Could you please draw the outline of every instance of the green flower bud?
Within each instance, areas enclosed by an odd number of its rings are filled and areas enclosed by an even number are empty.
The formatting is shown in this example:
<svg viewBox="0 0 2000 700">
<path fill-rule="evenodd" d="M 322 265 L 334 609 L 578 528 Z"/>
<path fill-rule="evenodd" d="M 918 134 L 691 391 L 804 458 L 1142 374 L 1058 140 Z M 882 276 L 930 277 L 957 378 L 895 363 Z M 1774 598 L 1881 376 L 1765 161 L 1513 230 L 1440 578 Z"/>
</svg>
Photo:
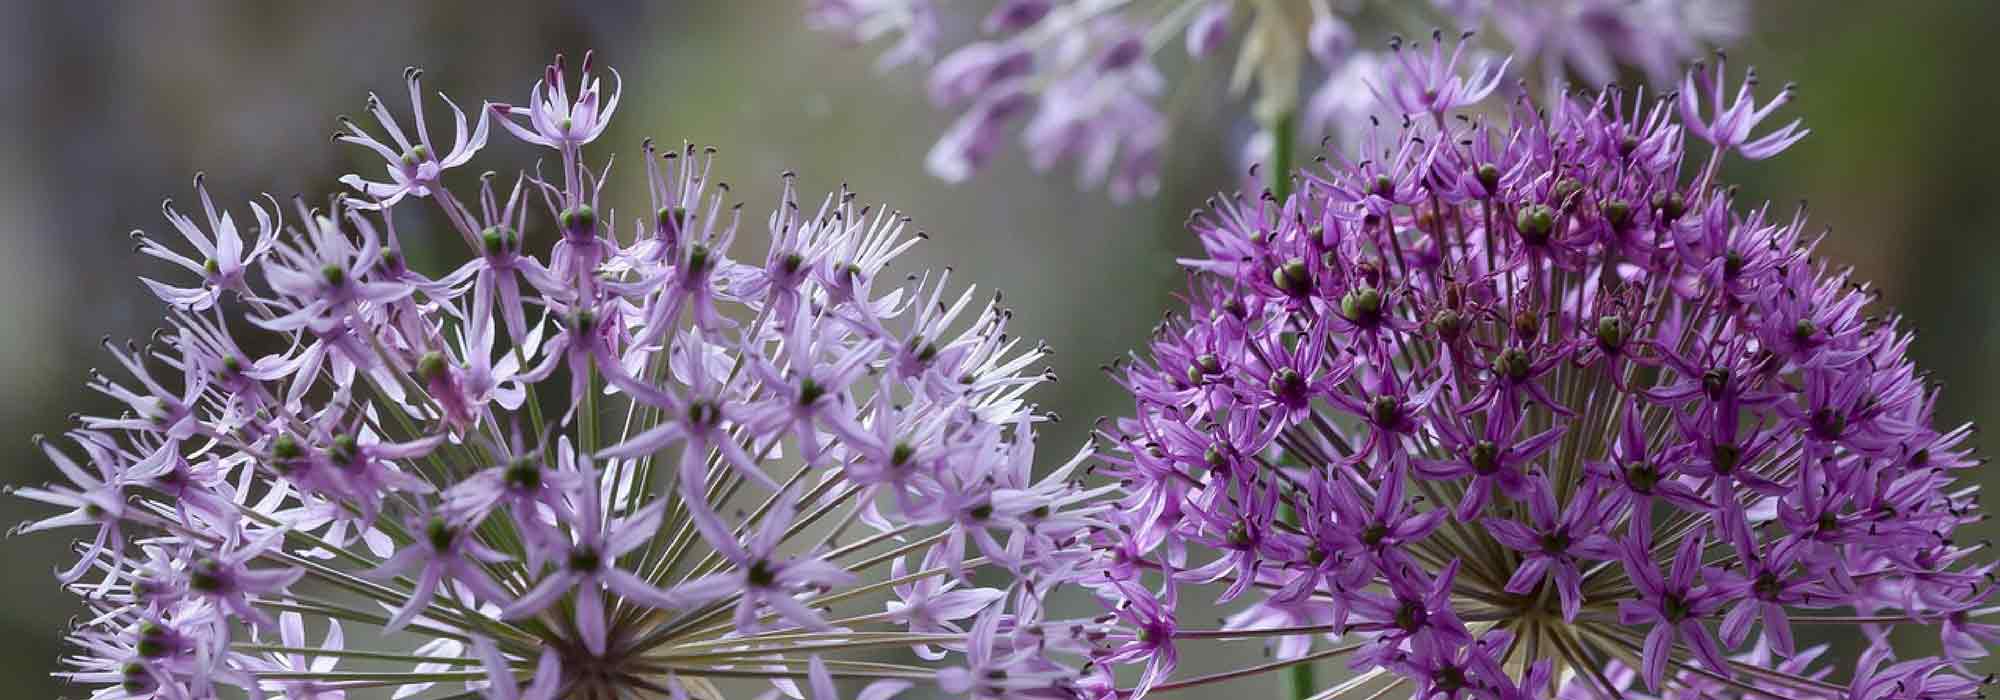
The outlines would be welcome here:
<svg viewBox="0 0 2000 700">
<path fill-rule="evenodd" d="M 1629 488 L 1633 491 L 1640 494 L 1651 494 L 1661 479 L 1661 474 L 1653 465 L 1643 462 L 1635 462 L 1625 465 L 1622 469 L 1623 474 Z"/>
<path fill-rule="evenodd" d="M 1410 601 L 1402 604 L 1394 616 L 1394 623 L 1398 628 L 1411 633 L 1421 630 L 1428 616 L 1427 612 L 1420 602 Z"/>
<path fill-rule="evenodd" d="M 1753 593 L 1759 600 L 1774 601 L 1783 593 L 1783 586 L 1779 579 L 1768 570 L 1759 574 L 1752 586 Z"/>
<path fill-rule="evenodd" d="M 120 669 L 121 677 L 120 685 L 122 689 L 135 696 L 144 694 L 153 689 L 154 683 L 147 671 L 145 665 L 135 661 L 124 664 Z"/>
<path fill-rule="evenodd" d="M 287 433 L 282 433 L 272 440 L 271 449 L 272 455 L 279 460 L 294 460 L 302 457 L 304 453 L 296 438 Z"/>
<path fill-rule="evenodd" d="M 802 380 L 800 385 L 798 401 L 800 405 L 809 405 L 815 403 L 827 393 L 825 388 L 815 380 L 809 377 Z"/>
<path fill-rule="evenodd" d="M 435 381 L 444 375 L 449 367 L 443 353 L 436 351 L 431 351 L 425 353 L 419 360 L 417 364 L 417 375 L 421 381 L 427 384 Z"/>
<path fill-rule="evenodd" d="M 567 559 L 566 564 L 570 570 L 580 572 L 595 572 L 603 566 L 604 560 L 601 554 L 594 547 L 582 546 L 571 551 Z"/>
<path fill-rule="evenodd" d="M 1402 410 L 1400 402 L 1396 398 L 1388 396 L 1381 396 L 1374 399 L 1371 406 L 1371 417 L 1376 424 L 1390 424 L 1396 422 Z"/>
<path fill-rule="evenodd" d="M 1211 353 L 1205 353 L 1198 356 L 1195 361 L 1197 366 L 1205 373 L 1210 374 L 1220 373 L 1223 369 L 1219 357 Z"/>
<path fill-rule="evenodd" d="M 1273 283 L 1280 291 L 1292 296 L 1303 296 L 1311 290 L 1312 282 L 1309 269 L 1303 259 L 1294 258 L 1273 270 L 1272 275 Z"/>
<path fill-rule="evenodd" d="M 170 651 L 169 644 L 169 631 L 164 627 L 152 621 L 145 621 L 140 624 L 138 631 L 139 640 L 136 649 L 142 657 L 156 659 L 164 656 Z"/>
<path fill-rule="evenodd" d="M 1552 186 L 1551 191 L 1552 200 L 1565 210 L 1571 210 L 1575 206 L 1574 196 L 1583 189 L 1583 183 L 1575 177 L 1565 177 L 1560 179 Z"/>
<path fill-rule="evenodd" d="M 1633 219 L 1633 211 L 1630 203 L 1622 199 L 1611 199 L 1602 206 L 1601 210 L 1606 220 L 1614 229 L 1623 230 L 1631 224 Z"/>
<path fill-rule="evenodd" d="M 1488 194 L 1497 192 L 1502 173 L 1495 163 L 1486 162 L 1476 166 L 1474 173 L 1475 177 Z"/>
<path fill-rule="evenodd" d="M 1677 219 L 1685 213 L 1686 207 L 1685 197 L 1676 191 L 1663 191 L 1654 194 L 1651 201 L 1652 208 L 1657 211 L 1663 221 L 1670 223 Z"/>
<path fill-rule="evenodd" d="M 776 572 L 765 560 L 759 560 L 752 563 L 745 573 L 746 583 L 752 588 L 767 588 L 773 586 L 776 582 Z"/>
<path fill-rule="evenodd" d="M 710 263 L 711 250 L 708 246 L 701 244 L 695 244 L 690 246 L 687 263 L 687 275 L 698 275 L 707 269 Z"/>
<path fill-rule="evenodd" d="M 1691 616 L 1691 609 L 1682 596 L 1674 593 L 1667 593 L 1662 597 L 1661 606 L 1663 615 L 1669 623 L 1677 624 Z"/>
<path fill-rule="evenodd" d="M 1228 544 L 1234 548 L 1241 549 L 1250 547 L 1253 543 L 1247 525 L 1243 522 L 1239 521 L 1230 528 L 1226 535 Z"/>
<path fill-rule="evenodd" d="M 1526 350 L 1516 347 L 1505 349 L 1497 355 L 1493 363 L 1494 371 L 1501 376 L 1514 381 L 1526 380 L 1532 370 L 1532 359 Z"/>
<path fill-rule="evenodd" d="M 656 214 L 656 222 L 661 230 L 677 232 L 683 229 L 687 215 L 686 207 L 676 206 L 660 208 Z"/>
<path fill-rule="evenodd" d="M 1380 321 L 1382 314 L 1382 294 L 1374 287 L 1362 286 L 1348 292 L 1341 298 L 1341 311 L 1343 316 L 1351 322 L 1364 325 L 1372 325 Z"/>
<path fill-rule="evenodd" d="M 1793 331 L 1794 340 L 1801 343 L 1809 342 L 1818 331 L 1817 324 L 1810 319 L 1800 319 L 1796 324 Z"/>
<path fill-rule="evenodd" d="M 1497 445 L 1491 441 L 1481 440 L 1474 444 L 1468 452 L 1468 460 L 1477 474 L 1486 475 L 1497 473 L 1500 469 L 1499 457 L 1500 451 Z"/>
<path fill-rule="evenodd" d="M 189 571 L 189 587 L 194 590 L 206 593 L 214 593 L 222 591 L 224 584 L 222 577 L 221 564 L 212 558 L 202 557 L 192 564 Z"/>
<path fill-rule="evenodd" d="M 329 456 L 338 464 L 353 465 L 359 456 L 357 436 L 351 434 L 342 434 L 334 437 L 328 451 Z"/>
<path fill-rule="evenodd" d="M 1524 242 L 1533 245 L 1540 245 L 1547 242 L 1553 230 L 1555 213 L 1549 206 L 1538 204 L 1531 204 L 1520 208 L 1516 218 L 1516 227 Z"/>
<path fill-rule="evenodd" d="M 425 532 L 426 539 L 434 550 L 439 551 L 449 550 L 457 534 L 442 517 L 434 516 L 427 522 Z"/>
<path fill-rule="evenodd" d="M 1741 448 L 1732 444 L 1716 443 L 1711 446 L 1711 460 L 1714 470 L 1723 474 L 1732 474 L 1741 461 Z"/>
<path fill-rule="evenodd" d="M 1227 458 L 1223 451 L 1217 446 L 1211 446 L 1204 452 L 1204 462 L 1212 469 L 1224 469 L 1227 465 Z"/>
<path fill-rule="evenodd" d="M 1376 524 L 1371 524 L 1362 529 L 1362 544 L 1366 544 L 1366 546 L 1376 546 L 1376 544 L 1382 544 L 1382 540 L 1388 540 L 1388 526 L 1377 521 Z"/>
<path fill-rule="evenodd" d="M 1540 539 L 1540 543 L 1545 553 L 1552 555 L 1559 555 L 1566 552 L 1571 543 L 1572 539 L 1563 528 L 1544 534 Z"/>
<path fill-rule="evenodd" d="M 1705 393 L 1712 399 L 1719 399 L 1730 384 L 1733 374 L 1729 368 L 1718 367 L 1708 370 L 1703 374 L 1702 381 Z"/>
<path fill-rule="evenodd" d="M 1273 374 L 1268 383 L 1269 388 L 1274 395 L 1283 396 L 1295 396 L 1304 390 L 1305 381 L 1303 376 L 1296 370 L 1286 366 Z"/>
<path fill-rule="evenodd" d="M 334 287 L 339 287 L 344 285 L 347 279 L 347 272 L 344 267 L 337 264 L 326 264 L 321 271 L 324 279 L 329 286 Z"/>
<path fill-rule="evenodd" d="M 1513 331 L 1516 336 L 1522 338 L 1533 338 L 1539 334 L 1541 327 L 1541 316 L 1533 311 L 1523 310 L 1513 316 Z"/>
<path fill-rule="evenodd" d="M 1457 311 L 1450 309 L 1442 309 L 1433 316 L 1431 325 L 1440 338 L 1448 342 L 1456 340 L 1465 331 L 1465 321 L 1463 316 Z"/>
<path fill-rule="evenodd" d="M 486 228 L 482 233 L 483 250 L 488 254 L 498 254 L 516 249 L 518 245 L 518 236 L 511 228 L 503 226 L 495 226 Z"/>
<path fill-rule="evenodd" d="M 518 490 L 529 490 L 538 489 L 542 483 L 542 474 L 541 465 L 531 456 L 524 455 L 516 458 L 509 463 L 503 477 L 506 484 L 511 488 Z"/>
<path fill-rule="evenodd" d="M 1628 339 L 1628 330 L 1624 321 L 1616 316 L 1603 316 L 1598 320 L 1596 338 L 1600 346 L 1607 351 L 1618 351 Z"/>
<path fill-rule="evenodd" d="M 589 233 L 594 233 L 596 229 L 596 215 L 593 208 L 585 204 L 580 204 L 561 213 L 558 219 L 559 224 L 564 231 L 576 234 Z"/>
</svg>

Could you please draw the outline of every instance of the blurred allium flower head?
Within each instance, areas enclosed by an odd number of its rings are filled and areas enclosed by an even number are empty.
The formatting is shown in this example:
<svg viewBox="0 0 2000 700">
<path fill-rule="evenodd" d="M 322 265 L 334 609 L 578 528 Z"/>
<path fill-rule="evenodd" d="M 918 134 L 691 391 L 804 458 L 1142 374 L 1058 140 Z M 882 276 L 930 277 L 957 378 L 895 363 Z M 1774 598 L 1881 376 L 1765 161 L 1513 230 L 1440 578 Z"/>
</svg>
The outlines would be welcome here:
<svg viewBox="0 0 2000 700">
<path fill-rule="evenodd" d="M 1154 194 L 1175 114 L 1164 104 L 1169 85 L 1194 85 L 1189 64 L 1227 61 L 1229 93 L 1208 98 L 1246 103 L 1264 135 L 1251 143 L 1255 161 L 1286 158 L 1290 142 L 1332 134 L 1354 142 L 1368 116 L 1380 111 L 1370 94 L 1383 69 L 1438 47 L 1358 45 L 1357 25 L 1368 35 L 1429 32 L 1431 27 L 1485 28 L 1501 44 L 1462 45 L 1449 52 L 1454 63 L 1487 61 L 1497 51 L 1513 53 L 1515 75 L 1555 88 L 1572 79 L 1599 86 L 1615 80 L 1621 67 L 1634 67 L 1662 84 L 1707 46 L 1732 41 L 1746 26 L 1741 0 L 1460 0 L 1352 2 L 1335 0 L 1001 0 L 977 4 L 962 24 L 977 24 L 977 38 L 945 50 L 945 37 L 975 33 L 943 29 L 959 11 L 937 7 L 933 0 L 808 0 L 808 24 L 862 42 L 897 37 L 880 62 L 885 68 L 942 54 L 931 67 L 927 85 L 932 104 L 960 115 L 931 149 L 926 165 L 935 176 L 954 182 L 965 180 L 991 160 L 1015 130 L 1037 171 L 1074 160 L 1082 187 L 1105 185 L 1115 199 Z M 1502 63 L 1494 61 L 1485 80 L 1500 84 Z"/>
<path fill-rule="evenodd" d="M 1959 526 L 1978 521 L 1969 426 L 1939 427 L 1936 390 L 1906 356 L 1914 336 L 1846 271 L 1817 258 L 1805 215 L 1738 203 L 1720 168 L 1729 157 L 1770 158 L 1807 132 L 1758 124 L 1790 94 L 1730 77 L 1720 60 L 1693 70 L 1678 96 L 1612 90 L 1543 104 L 1517 97 L 1499 119 L 1459 112 L 1469 104 L 1404 97 L 1451 94 L 1463 76 L 1407 69 L 1381 92 L 1394 106 L 1429 110 L 1378 130 L 1362 152 L 1295 173 L 1296 195 L 1220 198 L 1189 219 L 1204 254 L 1184 261 L 1194 274 L 1185 312 L 1160 325 L 1147 357 L 1111 369 L 1136 400 L 1136 415 L 1099 426 L 1113 474 L 1124 483 L 1111 528 L 1094 532 L 1100 575 L 1087 577 L 1111 611 L 1098 656 L 1109 667 L 1131 666 L 1121 697 L 1192 687 L 1337 658 L 1355 673 L 1348 681 L 1300 690 L 1298 698 L 1975 698 L 1985 682 L 1969 670 L 2000 638 L 1985 546 L 1954 539 Z M 1178 659 L 1219 639 L 1267 640 L 1273 661 L 1210 675 L 1174 676 Z M 1197 596 L 1237 611 L 1217 628 L 1176 617 L 1176 604 Z M 1891 636 L 1940 635 L 1940 656 L 1898 650 Z M 1683 150 L 1689 136 L 1709 143 L 1696 157 Z"/>
<path fill-rule="evenodd" d="M 1049 693 L 1067 676 L 1050 656 L 1077 649 L 1009 641 L 1041 616 L 1040 597 L 1088 554 L 1077 534 L 1098 524 L 1094 495 L 1070 481 L 1078 458 L 1035 475 L 1037 413 L 1027 399 L 1048 349 L 1007 335 L 1008 309 L 939 273 L 893 274 L 888 266 L 921 238 L 896 211 L 858 207 L 846 191 L 801 204 L 789 175 L 765 225 L 771 248 L 761 260 L 729 257 L 742 219 L 701 148 L 642 149 L 643 216 L 619 219 L 602 196 L 610 163 L 593 169 L 585 149 L 602 134 L 620 95 L 584 58 L 579 75 L 558 58 L 521 106 L 491 103 L 469 115 L 448 101 L 452 142 L 434 139 L 418 70 L 408 73 L 408 110 L 370 98 L 371 127 L 344 121 L 339 139 L 380 155 L 387 177 L 347 176 L 351 191 L 320 206 L 254 207 L 255 231 L 215 206 L 198 178 L 202 217 L 165 207 L 179 240 L 135 233 L 142 250 L 187 268 L 181 279 L 147 283 L 172 311 L 150 344 L 106 345 L 125 372 L 88 384 L 129 407 L 40 444 L 66 481 L 13 493 L 66 511 L 22 529 L 84 531 L 78 560 L 57 575 L 88 603 L 61 674 L 105 698 L 291 697 L 716 698 L 723 678 L 769 679 L 787 694 L 833 700 L 843 683 L 876 700 L 923 681 L 962 689 L 998 663 L 1014 670 L 1009 687 Z M 524 142 L 557 151 L 560 173 L 475 176 L 465 169 L 496 124 Z M 456 268 L 421 269 L 404 248 L 451 249 L 454 236 L 468 253 Z M 859 657 L 876 648 L 915 648 L 922 666 Z"/>
</svg>

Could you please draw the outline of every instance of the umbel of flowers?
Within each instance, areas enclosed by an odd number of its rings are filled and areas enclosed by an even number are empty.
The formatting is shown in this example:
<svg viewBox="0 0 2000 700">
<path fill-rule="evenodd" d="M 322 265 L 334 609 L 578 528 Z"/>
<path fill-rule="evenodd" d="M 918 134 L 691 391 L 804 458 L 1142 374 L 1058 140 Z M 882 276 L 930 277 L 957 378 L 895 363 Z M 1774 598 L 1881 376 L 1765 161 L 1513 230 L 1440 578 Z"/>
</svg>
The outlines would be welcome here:
<svg viewBox="0 0 2000 700">
<path fill-rule="evenodd" d="M 1247 149 L 1255 160 L 1288 158 L 1295 134 L 1354 136 L 1377 109 L 1369 83 L 1382 68 L 1403 61 L 1398 47 L 1356 42 L 1357 30 L 1420 32 L 1436 26 L 1484 28 L 1485 47 L 1468 47 L 1463 63 L 1496 83 L 1510 71 L 1553 87 L 1570 75 L 1595 85 L 1615 80 L 1621 67 L 1638 69 L 1662 84 L 1677 78 L 1679 66 L 1712 45 L 1726 43 L 1748 27 L 1744 0 L 1193 0 L 990 0 L 975 3 L 926 0 L 805 0 L 809 24 L 862 43 L 894 37 L 881 66 L 935 59 L 924 86 L 933 106 L 959 115 L 930 150 L 925 165 L 935 177 L 963 182 L 989 163 L 1016 132 L 1032 166 L 1043 171 L 1069 160 L 1085 188 L 1104 184 L 1114 199 L 1153 195 L 1170 148 L 1174 122 L 1188 116 L 1162 102 L 1242 103 L 1263 134 Z M 1221 69 L 1213 81 L 1201 79 L 1203 63 Z M 1511 51 L 1516 61 L 1494 60 L 1494 50 Z M 1202 82 L 1226 82 L 1227 90 L 1203 90 Z"/>
<path fill-rule="evenodd" d="M 953 290 L 947 273 L 892 274 L 889 263 L 917 242 L 899 213 L 857 207 L 845 190 L 802 209 L 787 174 L 761 259 L 730 258 L 740 219 L 704 150 L 644 148 L 642 216 L 619 219 L 600 195 L 611 166 L 592 169 L 586 153 L 619 104 L 584 59 L 579 83 L 558 58 L 521 106 L 488 103 L 469 117 L 447 99 L 453 141 L 434 140 L 418 71 L 408 73 L 409 112 L 399 115 L 371 97 L 372 127 L 343 120 L 338 139 L 380 155 L 386 176 L 342 178 L 352 191 L 319 208 L 252 205 L 255 229 L 200 195 L 199 218 L 165 204 L 180 241 L 136 234 L 141 250 L 186 270 L 148 286 L 173 308 L 151 344 L 107 345 L 125 373 L 92 376 L 90 386 L 127 406 L 40 443 L 66 482 L 14 493 L 67 511 L 23 528 L 87 530 L 60 580 L 88 603 L 61 674 L 107 698 L 291 697 L 713 698 L 723 678 L 769 678 L 787 692 L 834 700 L 836 682 L 868 681 L 859 697 L 877 700 L 924 681 L 962 692 L 975 684 L 1050 692 L 1067 674 L 1050 658 L 1082 647 L 1026 642 L 1047 586 L 1084 557 L 1077 533 L 1095 524 L 1091 494 L 1072 485 L 1074 460 L 1034 476 L 1036 412 L 1023 395 L 1040 381 L 1044 347 L 1009 336 L 1000 298 Z M 495 128 L 554 151 L 556 172 L 476 178 L 462 172 Z M 469 253 L 456 269 L 417 269 L 403 245 L 438 244 Z M 914 648 L 922 666 L 868 659 L 874 649 Z M 430 209 L 443 230 L 410 231 L 412 207 Z M 352 650 L 343 641 L 358 629 L 381 644 Z"/>
<path fill-rule="evenodd" d="M 1800 214 L 1743 205 L 1718 175 L 1729 158 L 1767 159 L 1807 134 L 1795 123 L 1770 131 L 1759 123 L 1789 99 L 1789 86 L 1759 105 L 1754 75 L 1732 90 L 1721 63 L 1696 67 L 1668 97 L 1610 90 L 1544 104 L 1481 105 L 1485 94 L 1420 52 L 1378 85 L 1406 123 L 1379 126 L 1364 152 L 1295 174 L 1296 195 L 1220 198 L 1188 220 L 1201 245 L 1185 310 L 1159 327 L 1147 356 L 1112 370 L 1136 401 L 1136 414 L 1099 427 L 1123 490 L 1112 528 L 1095 534 L 1101 572 L 1088 578 L 1115 617 L 1098 659 L 1143 670 L 1124 675 L 1128 698 L 1338 659 L 1353 675 L 1299 692 L 1310 698 L 1975 698 L 1984 682 L 1969 666 L 1999 640 L 1988 558 L 1953 532 L 1978 519 L 1969 426 L 1936 426 L 1937 392 L 1906 356 L 1913 337 L 1864 284 L 1813 256 L 1818 237 Z M 1227 639 L 1267 639 L 1273 660 L 1213 675 L 1174 674 L 1188 648 Z M 1198 595 L 1238 610 L 1218 629 L 1177 618 L 1174 605 Z M 1902 653 L 1893 637 L 1941 635 L 1942 656 Z"/>
</svg>

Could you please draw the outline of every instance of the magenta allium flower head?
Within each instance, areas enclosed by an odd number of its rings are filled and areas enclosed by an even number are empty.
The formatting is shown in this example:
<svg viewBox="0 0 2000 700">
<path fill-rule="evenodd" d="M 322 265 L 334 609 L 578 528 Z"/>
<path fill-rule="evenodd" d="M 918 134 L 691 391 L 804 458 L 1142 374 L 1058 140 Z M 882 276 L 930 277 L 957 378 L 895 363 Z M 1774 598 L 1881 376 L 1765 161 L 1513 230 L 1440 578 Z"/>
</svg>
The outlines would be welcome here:
<svg viewBox="0 0 2000 700">
<path fill-rule="evenodd" d="M 1478 101 L 1512 77 L 1531 79 L 1553 90 L 1574 77 L 1592 85 L 1606 84 L 1624 67 L 1637 67 L 1659 83 L 1677 78 L 1677 65 L 1716 43 L 1731 40 L 1747 26 L 1740 0 L 1508 0 L 1415 2 L 1384 0 L 1366 2 L 1211 0 L 1136 2 L 1093 0 L 1000 0 L 946 7 L 932 0 L 806 0 L 806 24 L 858 43 L 891 42 L 879 63 L 885 68 L 938 56 L 925 83 L 933 106 L 959 115 L 928 154 L 925 165 L 933 175 L 951 182 L 965 181 L 990 162 L 1015 132 L 1037 171 L 1074 161 L 1082 188 L 1104 185 L 1115 200 L 1152 196 L 1170 141 L 1172 114 L 1158 104 L 1167 87 L 1193 81 L 1159 67 L 1183 63 L 1166 50 L 1196 62 L 1229 61 L 1228 100 L 1257 121 L 1263 143 L 1280 150 L 1331 133 L 1356 142 L 1367 117 L 1380 112 L 1371 93 L 1391 94 L 1407 113 L 1443 113 Z M 1424 50 L 1365 39 L 1399 32 L 1417 36 L 1439 27 L 1480 33 L 1481 44 L 1436 42 Z M 941 45 L 945 36 L 978 36 L 955 47 Z M 1523 61 L 1492 60 L 1506 48 Z M 962 20 L 963 32 L 946 29 L 953 19 Z"/>
<path fill-rule="evenodd" d="M 1737 202 L 1722 176 L 1725 161 L 1773 156 L 1805 131 L 1745 136 L 1770 111 L 1744 96 L 1699 125 L 1676 120 L 1675 99 L 1613 91 L 1541 104 L 1520 96 L 1496 117 L 1442 117 L 1424 89 L 1383 92 L 1408 118 L 1378 130 L 1366 151 L 1291 174 L 1297 195 L 1217 198 L 1188 221 L 1204 252 L 1184 261 L 1193 272 L 1185 310 L 1158 327 L 1149 355 L 1110 370 L 1135 399 L 1134 415 L 1098 426 L 1121 505 L 1090 541 L 1097 555 L 1083 578 L 1110 611 L 1088 639 L 1118 685 L 1085 683 L 1104 695 L 1188 688 L 1338 657 L 1359 674 L 1338 686 L 1297 688 L 1298 697 L 1533 698 L 1973 698 L 1985 681 L 1965 670 L 2000 638 L 1990 559 L 1957 528 L 1978 520 L 1969 427 L 1938 428 L 1937 395 L 1906 355 L 1912 336 L 1863 284 L 1817 257 L 1802 214 L 1787 218 Z M 1278 658 L 1258 665 L 1185 678 L 1166 673 L 1217 638 L 1265 638 Z M 1405 50 L 1410 84 L 1462 95 L 1435 66 L 1445 54 Z M 1176 605 L 1222 604 L 1230 617 L 1217 629 L 1175 615 Z M 1869 646 L 1860 660 L 1837 661 L 1806 642 L 1837 638 Z M 1942 656 L 1897 648 L 1889 633 L 1939 635 Z M 1683 134 L 1708 142 L 1704 162 L 1686 162 Z M 1708 68 L 1696 68 L 1690 83 L 1709 95 Z"/>
<path fill-rule="evenodd" d="M 194 257 L 142 235 L 141 249 L 186 271 L 147 286 L 172 310 L 152 345 L 105 343 L 126 376 L 93 373 L 88 385 L 124 405 L 117 415 L 84 417 L 60 440 L 38 440 L 62 481 L 12 492 L 52 509 L 19 533 L 65 529 L 81 538 L 57 579 L 88 602 L 61 675 L 109 698 L 291 697 L 718 698 L 714 679 L 765 678 L 786 694 L 883 700 L 920 681 L 959 687 L 972 666 L 983 689 L 1005 668 L 1007 692 L 1046 698 L 1072 693 L 1090 620 L 1049 620 L 1040 599 L 1084 571 L 1107 491 L 1077 485 L 1085 452 L 1052 469 L 1038 461 L 1033 431 L 1046 416 L 1029 403 L 1047 347 L 1012 338 L 1000 298 L 952 288 L 948 274 L 897 274 L 888 266 L 921 237 L 897 211 L 859 206 L 844 189 L 802 208 L 791 173 L 767 219 L 771 250 L 745 263 L 731 256 L 741 217 L 712 173 L 713 150 L 642 146 L 648 198 L 637 221 L 614 221 L 596 154 L 618 95 L 603 92 L 588 59 L 577 83 L 558 58 L 525 106 L 482 109 L 449 152 L 434 149 L 422 112 L 395 118 L 370 99 L 393 147 L 352 127 L 344 137 L 390 159 L 390 184 L 345 179 L 356 191 L 316 209 L 299 200 L 289 226 L 258 206 L 254 245 L 197 181 L 205 222 L 165 209 Z M 561 174 L 464 177 L 492 118 L 521 140 L 561 151 Z M 462 260 L 425 270 L 404 255 L 405 245 L 464 247 Z M 922 664 L 855 658 L 857 650 L 914 648 Z M 411 207 L 438 207 L 445 232 L 410 228 Z"/>
</svg>

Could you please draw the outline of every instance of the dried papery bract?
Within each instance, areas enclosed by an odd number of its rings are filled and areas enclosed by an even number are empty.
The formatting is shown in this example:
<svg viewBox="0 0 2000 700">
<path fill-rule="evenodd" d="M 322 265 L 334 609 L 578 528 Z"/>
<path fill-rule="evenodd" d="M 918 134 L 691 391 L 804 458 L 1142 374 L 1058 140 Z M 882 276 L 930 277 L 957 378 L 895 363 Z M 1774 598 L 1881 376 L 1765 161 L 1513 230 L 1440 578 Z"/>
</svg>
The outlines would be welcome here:
<svg viewBox="0 0 2000 700">
<path fill-rule="evenodd" d="M 148 282 L 173 311 L 151 345 L 108 345 L 126 375 L 93 374 L 90 386 L 128 406 L 40 444 L 66 482 L 13 493 L 68 511 L 21 529 L 91 528 L 58 578 L 87 601 L 61 675 L 103 698 L 293 697 L 714 698 L 719 684 L 761 678 L 829 700 L 843 687 L 878 700 L 920 682 L 959 686 L 967 668 L 1004 658 L 1024 693 L 1066 695 L 1083 646 L 1006 642 L 1045 625 L 1040 601 L 1089 557 L 1079 534 L 1098 525 L 1099 497 L 1072 479 L 1082 459 L 1037 460 L 1034 430 L 1045 418 L 1027 400 L 1048 349 L 1008 335 L 1009 309 L 942 274 L 894 273 L 890 263 L 922 237 L 897 211 L 859 206 L 847 191 L 800 203 L 790 173 L 767 223 L 773 247 L 760 264 L 729 257 L 742 219 L 703 148 L 641 149 L 649 201 L 626 204 L 642 216 L 618 218 L 600 195 L 610 168 L 589 165 L 620 96 L 584 59 L 579 76 L 558 57 L 521 108 L 490 102 L 469 116 L 451 102 L 452 146 L 431 139 L 417 70 L 409 71 L 410 114 L 370 97 L 375 132 L 345 121 L 339 139 L 381 156 L 389 179 L 341 178 L 352 189 L 319 207 L 255 208 L 255 242 L 196 185 L 206 217 L 166 214 L 189 246 L 139 235 L 142 250 L 196 273 L 188 287 Z M 561 173 L 463 176 L 496 121 L 520 140 L 557 151 Z M 470 249 L 462 266 L 420 270 L 404 245 L 457 245 Z M 410 208 L 434 208 L 452 231 L 410 230 Z M 921 664 L 884 661 L 875 651 L 915 648 Z M 357 633 L 385 640 L 381 648 L 347 648 Z"/>
<path fill-rule="evenodd" d="M 1201 245 L 1185 310 L 1159 326 L 1148 354 L 1111 370 L 1134 397 L 1136 414 L 1098 426 L 1123 493 L 1111 527 L 1094 532 L 1100 576 L 1085 576 L 1111 612 L 1096 658 L 1127 671 L 1123 692 L 1159 694 L 1337 658 L 1359 675 L 1301 693 L 1316 698 L 1975 698 L 1987 681 L 1970 670 L 2000 637 L 1984 545 L 1953 537 L 1959 527 L 1979 520 L 1970 427 L 1938 428 L 1938 394 L 1907 357 L 1913 333 L 1873 304 L 1874 291 L 1818 258 L 1805 216 L 1740 205 L 1720 176 L 1725 160 L 1769 158 L 1807 134 L 1798 124 L 1752 133 L 1792 88 L 1761 104 L 1753 81 L 1722 105 L 1722 62 L 1695 69 L 1678 97 L 1615 91 L 1538 104 L 1525 98 L 1466 114 L 1462 85 L 1431 54 L 1408 61 L 1378 93 L 1411 116 L 1378 128 L 1363 152 L 1294 173 L 1297 195 L 1214 199 L 1188 221 Z M 1264 639 L 1272 644 L 1268 663 L 1204 676 L 1175 675 L 1177 660 L 1218 639 Z M 1235 611 L 1218 629 L 1175 618 L 1176 605 L 1201 596 Z M 1896 648 L 1894 636 L 1941 634 L 1941 656 Z M 1710 143 L 1705 162 L 1684 162 L 1687 135 Z M 1828 654 L 1829 640 L 1867 650 Z M 1121 691 L 1106 672 L 1095 687 Z"/>
</svg>

